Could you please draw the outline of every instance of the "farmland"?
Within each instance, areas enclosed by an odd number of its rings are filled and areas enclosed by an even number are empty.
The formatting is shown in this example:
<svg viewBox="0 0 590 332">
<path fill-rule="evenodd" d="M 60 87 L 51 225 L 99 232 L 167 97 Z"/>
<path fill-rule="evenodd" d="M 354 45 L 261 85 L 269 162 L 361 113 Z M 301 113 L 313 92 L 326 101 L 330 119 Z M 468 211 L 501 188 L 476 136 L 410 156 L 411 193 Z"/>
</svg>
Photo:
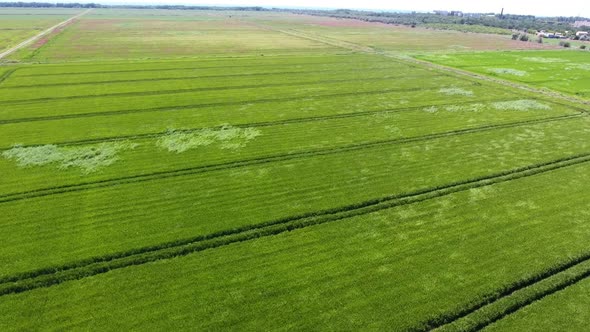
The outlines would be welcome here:
<svg viewBox="0 0 590 332">
<path fill-rule="evenodd" d="M 590 122 L 587 105 L 565 98 L 557 98 L 407 60 L 407 54 L 422 53 L 419 58 L 493 76 L 486 65 L 526 71 L 541 80 L 542 68 L 587 67 L 586 53 L 543 51 L 485 52 L 445 55 L 423 40 L 405 44 L 394 39 L 422 34 L 443 43 L 425 30 L 276 12 L 95 9 L 52 35 L 44 45 L 30 45 L 11 55 L 0 71 L 0 227 L 3 237 L 0 253 L 0 330 L 360 330 L 518 330 L 549 325 L 561 330 L 566 319 L 585 306 L 590 263 L 587 183 L 590 178 Z M 522 45 L 505 37 L 452 32 L 455 45 L 445 49 L 517 49 Z M 576 95 L 583 96 L 585 75 L 570 77 Z M 542 87 L 572 93 L 552 84 L 538 83 Z M 588 323 L 584 315 L 576 323 Z"/>
<path fill-rule="evenodd" d="M 81 12 L 81 9 L 27 9 L 5 8 L 0 8 L 0 52 L 25 40 L 61 22 L 72 16 Z M 39 45 L 44 42 L 41 40 L 35 44 Z"/>
<path fill-rule="evenodd" d="M 502 53 L 496 52 L 454 54 L 451 58 L 447 55 L 428 55 L 419 57 L 422 59 L 482 74 L 495 76 L 500 78 L 530 85 L 539 88 L 546 88 L 590 100 L 590 52 L 582 50 L 564 50 L 562 51 L 546 51 L 506 52 Z"/>
</svg>

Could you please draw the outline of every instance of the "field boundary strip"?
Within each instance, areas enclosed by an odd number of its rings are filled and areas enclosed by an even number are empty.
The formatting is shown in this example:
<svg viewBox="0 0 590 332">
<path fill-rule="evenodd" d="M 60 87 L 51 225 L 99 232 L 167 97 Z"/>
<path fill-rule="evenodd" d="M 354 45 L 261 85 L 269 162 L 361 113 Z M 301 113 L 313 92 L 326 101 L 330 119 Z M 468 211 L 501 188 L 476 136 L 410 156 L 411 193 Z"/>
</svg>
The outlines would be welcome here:
<svg viewBox="0 0 590 332">
<path fill-rule="evenodd" d="M 429 104 L 421 106 L 397 108 L 392 108 L 336 114 L 297 118 L 273 121 L 254 122 L 237 124 L 232 124 L 233 127 L 241 128 L 258 127 L 266 127 L 279 125 L 301 123 L 340 119 L 351 118 L 390 113 L 399 113 L 417 111 L 425 108 L 464 105 L 486 102 L 494 102 L 515 101 L 520 99 L 508 99 L 503 98 L 499 99 L 478 99 L 478 103 L 471 100 L 458 102 L 437 104 Z M 20 147 L 36 147 L 50 144 L 60 146 L 72 146 L 90 144 L 105 142 L 112 142 L 124 140 L 131 140 L 162 137 L 168 134 L 168 131 L 145 133 L 102 137 L 71 141 L 53 142 L 33 144 L 19 144 Z M 177 132 L 190 133 L 210 129 L 215 130 L 223 128 L 223 125 L 208 127 L 201 127 L 180 129 L 176 130 Z M 0 151 L 6 151 L 13 147 L 0 147 Z M 578 114 L 572 113 L 573 116 Z"/>
<path fill-rule="evenodd" d="M 236 105 L 264 103 L 281 102 L 308 99 L 327 99 L 335 97 L 354 96 L 370 95 L 388 93 L 401 92 L 432 91 L 451 86 L 439 86 L 431 88 L 420 88 L 388 89 L 375 90 L 360 92 L 355 91 L 351 92 L 345 92 L 331 93 L 291 97 L 265 98 L 250 100 L 224 102 L 204 103 L 186 105 L 155 107 L 151 108 L 127 109 L 112 111 L 107 111 L 67 114 L 51 116 L 43 116 L 24 118 L 4 119 L 0 119 L 0 125 L 7 124 L 32 122 L 41 121 L 50 121 L 77 118 L 105 116 L 116 116 L 120 115 L 153 112 L 164 112 L 220 106 L 229 106 Z M 457 87 L 454 84 L 452 87 Z"/>
<path fill-rule="evenodd" d="M 480 300 L 455 311 L 434 317 L 422 323 L 417 327 L 410 329 L 410 331 L 478 331 L 516 312 L 529 305 L 590 277 L 590 252 L 586 252 L 573 258 L 554 265 L 531 276 L 523 278 L 501 288 L 482 296 Z"/>
<path fill-rule="evenodd" d="M 0 204 L 48 196 L 103 188 L 126 184 L 158 180 L 175 177 L 187 176 L 217 171 L 265 164 L 275 162 L 328 155 L 398 144 L 405 144 L 467 134 L 471 134 L 486 131 L 530 125 L 581 118 L 587 116 L 583 114 L 573 114 L 547 118 L 528 120 L 503 124 L 488 125 L 420 136 L 368 142 L 336 147 L 276 155 L 228 162 L 224 163 L 205 165 L 173 170 L 156 172 L 145 174 L 138 174 L 124 177 L 100 180 L 96 181 L 37 189 L 23 192 L 0 195 Z"/>
<path fill-rule="evenodd" d="M 590 153 L 585 153 L 483 176 L 401 194 L 387 196 L 335 208 L 307 213 L 252 225 L 244 226 L 207 235 L 160 244 L 73 262 L 65 265 L 48 267 L 0 278 L 0 296 L 18 293 L 59 284 L 66 281 L 77 280 L 118 269 L 186 255 L 208 249 L 217 248 L 231 244 L 283 233 L 311 226 L 367 214 L 398 206 L 411 204 L 467 190 L 515 180 L 585 163 L 590 162 Z"/>
<path fill-rule="evenodd" d="M 8 69 L 5 73 L 0 76 L 0 86 L 6 80 L 18 69 L 18 67 L 16 68 L 12 68 Z"/>
<path fill-rule="evenodd" d="M 283 83 L 261 84 L 253 84 L 237 86 L 217 87 L 205 87 L 182 89 L 165 90 L 143 91 L 125 92 L 87 95 L 79 95 L 59 97 L 49 97 L 26 99 L 9 100 L 0 102 L 0 106 L 5 105 L 17 105 L 59 100 L 71 100 L 92 98 L 109 97 L 136 96 L 141 96 L 160 95 L 189 92 L 210 91 L 221 91 L 258 88 L 292 86 L 301 86 L 316 85 L 328 83 L 362 82 L 365 81 L 385 81 L 397 78 L 393 76 L 391 77 L 376 77 L 366 78 L 344 79 L 338 79 L 328 80 L 295 82 Z M 428 77 L 442 77 L 447 75 L 442 74 L 440 75 L 428 75 Z M 426 77 L 426 75 L 417 75 L 410 78 L 417 78 Z"/>
<path fill-rule="evenodd" d="M 45 30 L 42 32 L 10 48 L 0 53 L 0 60 L 6 57 L 20 49 L 32 43 L 38 39 L 61 27 L 65 26 L 76 19 L 92 11 L 92 9 L 88 9 L 78 14 Z"/>
</svg>

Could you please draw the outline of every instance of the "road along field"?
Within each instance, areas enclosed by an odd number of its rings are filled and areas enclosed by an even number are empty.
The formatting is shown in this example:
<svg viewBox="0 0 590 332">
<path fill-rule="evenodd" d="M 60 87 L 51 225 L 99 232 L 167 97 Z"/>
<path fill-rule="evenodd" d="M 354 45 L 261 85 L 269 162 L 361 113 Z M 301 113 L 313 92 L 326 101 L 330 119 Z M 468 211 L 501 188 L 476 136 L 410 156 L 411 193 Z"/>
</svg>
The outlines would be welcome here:
<svg viewBox="0 0 590 332">
<path fill-rule="evenodd" d="M 482 74 L 498 77 L 504 79 L 527 84 L 539 88 L 545 88 L 580 97 L 586 99 L 590 99 L 590 52 L 578 50 L 564 50 L 558 51 L 493 52 L 467 53 L 449 55 L 427 55 L 418 57 L 421 59 Z"/>
<path fill-rule="evenodd" d="M 115 50 L 109 61 L 89 61 L 96 53 L 72 53 L 73 63 L 13 64 L 0 67 L 0 231 L 3 236 L 0 253 L 0 330 L 76 329 L 321 330 L 474 330 L 538 324 L 544 311 L 566 301 L 561 291 L 584 286 L 590 270 L 587 181 L 590 173 L 590 119 L 585 106 L 390 57 L 346 49 L 317 35 L 294 36 L 230 14 L 238 25 L 298 41 L 270 56 L 257 54 L 267 46 L 250 44 L 253 56 L 220 47 L 200 58 L 182 58 L 181 52 L 172 52 L 171 59 L 123 59 Z M 136 20 L 128 34 L 168 16 L 207 31 L 201 21 L 223 30 L 222 13 L 179 11 L 96 11 L 97 20 Z M 36 54 L 54 61 L 60 38 L 79 28 L 90 15 L 65 28 L 54 43 L 43 46 Z M 159 47 L 137 49 L 158 57 Z M 586 302 L 572 296 L 571 309 Z M 554 313 L 556 327 L 561 313 Z"/>
<path fill-rule="evenodd" d="M 0 55 L 6 50 L 44 31 L 45 30 L 84 11 L 80 9 L 39 9 L 7 8 L 0 8 Z M 45 42 L 40 39 L 36 44 L 38 46 Z"/>
</svg>

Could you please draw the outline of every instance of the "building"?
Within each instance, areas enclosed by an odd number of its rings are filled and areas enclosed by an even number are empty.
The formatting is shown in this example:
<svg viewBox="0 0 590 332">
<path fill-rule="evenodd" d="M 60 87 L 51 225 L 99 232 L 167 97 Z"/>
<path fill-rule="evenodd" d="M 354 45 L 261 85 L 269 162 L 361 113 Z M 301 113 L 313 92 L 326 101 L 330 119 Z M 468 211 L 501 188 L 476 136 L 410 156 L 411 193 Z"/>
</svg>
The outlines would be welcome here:
<svg viewBox="0 0 590 332">
<path fill-rule="evenodd" d="M 440 10 L 437 10 L 433 11 L 434 14 L 444 16 L 456 16 L 461 17 L 464 15 L 462 11 L 450 11 Z"/>
<path fill-rule="evenodd" d="M 574 26 L 574 27 L 579 28 L 586 26 L 586 27 L 590 27 L 590 21 L 584 20 L 586 21 L 575 21 Z"/>
<path fill-rule="evenodd" d="M 588 36 L 589 33 L 585 31 L 578 31 L 577 33 L 576 31 L 576 36 L 579 37 L 584 36 Z"/>
</svg>

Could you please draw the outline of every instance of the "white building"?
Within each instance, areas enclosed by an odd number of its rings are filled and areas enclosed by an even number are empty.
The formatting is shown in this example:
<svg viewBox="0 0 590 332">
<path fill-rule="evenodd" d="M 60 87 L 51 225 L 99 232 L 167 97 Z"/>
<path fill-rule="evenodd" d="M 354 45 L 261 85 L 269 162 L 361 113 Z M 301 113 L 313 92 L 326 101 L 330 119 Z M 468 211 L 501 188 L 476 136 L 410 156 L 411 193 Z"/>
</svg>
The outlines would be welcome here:
<svg viewBox="0 0 590 332">
<path fill-rule="evenodd" d="M 590 27 L 590 21 L 575 21 L 574 26 L 574 27 L 581 28 L 579 27 L 583 27 L 585 26 Z"/>
</svg>

